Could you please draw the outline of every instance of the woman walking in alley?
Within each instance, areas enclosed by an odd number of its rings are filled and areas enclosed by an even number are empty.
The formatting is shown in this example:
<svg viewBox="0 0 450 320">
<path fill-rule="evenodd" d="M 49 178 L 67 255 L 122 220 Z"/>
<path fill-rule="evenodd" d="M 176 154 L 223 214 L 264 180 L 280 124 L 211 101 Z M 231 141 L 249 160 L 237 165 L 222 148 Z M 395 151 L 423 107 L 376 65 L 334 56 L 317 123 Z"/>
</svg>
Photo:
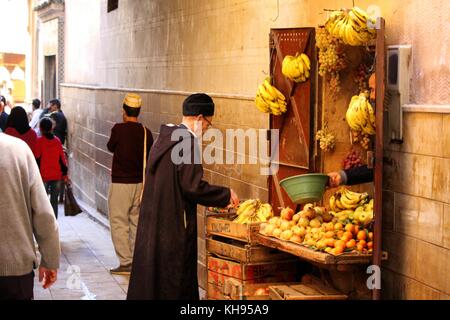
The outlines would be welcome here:
<svg viewBox="0 0 450 320">
<path fill-rule="evenodd" d="M 34 154 L 35 152 L 38 138 L 36 132 L 30 128 L 27 115 L 25 110 L 21 107 L 16 107 L 12 109 L 12 110 L 7 122 L 6 129 L 5 133 L 9 135 L 20 139 L 27 143 Z"/>
<path fill-rule="evenodd" d="M 36 157 L 45 186 L 48 195 L 50 193 L 50 199 L 56 218 L 58 217 L 58 197 L 61 187 L 61 180 L 67 180 L 67 171 L 68 173 L 67 161 L 65 157 L 62 145 L 59 139 L 53 134 L 54 122 L 51 118 L 43 118 L 40 123 L 40 129 L 42 136 L 38 138 L 38 141 L 36 151 Z"/>
</svg>

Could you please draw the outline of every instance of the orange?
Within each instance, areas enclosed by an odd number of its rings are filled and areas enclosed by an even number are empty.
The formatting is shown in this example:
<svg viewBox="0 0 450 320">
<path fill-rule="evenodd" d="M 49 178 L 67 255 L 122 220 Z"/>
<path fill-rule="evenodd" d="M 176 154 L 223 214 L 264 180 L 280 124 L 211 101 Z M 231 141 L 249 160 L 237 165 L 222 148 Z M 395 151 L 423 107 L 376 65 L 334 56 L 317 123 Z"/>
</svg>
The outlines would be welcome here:
<svg viewBox="0 0 450 320">
<path fill-rule="evenodd" d="M 361 230 L 363 231 L 359 231 L 357 235 L 357 239 L 360 240 L 365 240 L 367 239 L 367 235 L 365 230 Z"/>
<path fill-rule="evenodd" d="M 361 252 L 365 249 L 364 248 L 361 244 L 357 244 L 357 251 Z"/>
<path fill-rule="evenodd" d="M 354 234 L 356 235 L 360 230 L 359 231 L 359 227 L 360 226 L 356 225 L 355 226 Z"/>
<path fill-rule="evenodd" d="M 352 239 L 346 243 L 346 247 L 349 249 L 351 249 L 355 247 L 356 245 L 356 240 Z"/>
<path fill-rule="evenodd" d="M 346 241 L 346 242 L 352 239 L 353 239 L 353 234 L 350 232 L 348 231 L 344 233 L 342 237 L 342 240 Z"/>
<path fill-rule="evenodd" d="M 369 249 L 373 249 L 373 242 L 371 241 L 367 243 L 367 248 Z"/>
<path fill-rule="evenodd" d="M 336 231 L 340 230 L 344 230 L 342 229 L 344 228 L 342 223 L 336 223 L 334 227 Z"/>
<path fill-rule="evenodd" d="M 371 242 L 373 239 L 373 232 L 369 232 L 368 237 Z"/>
<path fill-rule="evenodd" d="M 326 231 L 325 238 L 333 238 L 334 236 L 334 232 L 332 231 L 328 231 L 327 233 Z"/>
<path fill-rule="evenodd" d="M 345 248 L 346 247 L 337 247 L 332 250 L 334 250 L 334 254 L 337 255 L 342 254 L 344 252 Z"/>
<path fill-rule="evenodd" d="M 355 226 L 352 224 L 347 224 L 345 227 L 345 231 L 352 233 L 352 234 L 355 233 Z"/>
<path fill-rule="evenodd" d="M 357 243 L 363 246 L 365 248 L 367 246 L 367 242 L 365 240 L 361 240 Z"/>
<path fill-rule="evenodd" d="M 327 239 L 325 241 L 326 246 L 329 247 L 334 247 L 335 243 L 335 240 L 331 238 Z"/>
<path fill-rule="evenodd" d="M 345 250 L 346 246 L 346 242 L 342 240 L 338 240 L 334 242 L 335 249 L 342 249 L 342 253 Z"/>
</svg>

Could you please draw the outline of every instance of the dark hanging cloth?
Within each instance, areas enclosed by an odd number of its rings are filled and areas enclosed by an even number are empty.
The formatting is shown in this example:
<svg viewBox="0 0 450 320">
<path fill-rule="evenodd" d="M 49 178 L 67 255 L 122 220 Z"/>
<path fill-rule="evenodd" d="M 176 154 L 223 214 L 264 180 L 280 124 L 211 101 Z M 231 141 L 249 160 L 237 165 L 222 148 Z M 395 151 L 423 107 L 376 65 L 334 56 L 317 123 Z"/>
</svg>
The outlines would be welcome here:
<svg viewBox="0 0 450 320">
<path fill-rule="evenodd" d="M 197 272 L 197 205 L 224 207 L 230 203 L 230 189 L 211 185 L 203 180 L 203 169 L 201 164 L 187 163 L 176 164 L 172 160 L 172 151 L 178 152 L 178 148 L 182 145 L 187 145 L 188 155 L 182 153 L 185 159 L 193 160 L 195 152 L 199 152 L 197 141 L 187 128 L 182 126 L 161 126 L 160 134 L 150 153 L 146 182 L 140 214 L 135 248 L 127 299 L 132 300 L 199 300 Z M 180 140 L 172 141 L 172 133 L 178 129 L 182 134 Z"/>
</svg>

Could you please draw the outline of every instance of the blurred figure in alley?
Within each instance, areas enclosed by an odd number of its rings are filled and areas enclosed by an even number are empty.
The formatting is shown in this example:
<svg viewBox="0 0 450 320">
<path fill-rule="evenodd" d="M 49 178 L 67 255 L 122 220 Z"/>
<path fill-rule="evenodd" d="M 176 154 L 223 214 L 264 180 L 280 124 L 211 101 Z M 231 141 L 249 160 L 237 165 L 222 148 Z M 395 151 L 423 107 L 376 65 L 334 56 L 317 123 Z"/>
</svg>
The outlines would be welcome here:
<svg viewBox="0 0 450 320">
<path fill-rule="evenodd" d="M 40 133 L 39 125 L 40 123 L 40 118 L 44 110 L 41 107 L 41 101 L 38 99 L 34 99 L 32 103 L 32 112 L 31 119 L 29 125 L 36 133 L 39 137 Z"/>
<path fill-rule="evenodd" d="M 33 292 L 34 286 L 34 270 L 37 266 L 37 261 L 33 236 L 36 240 L 42 257 L 39 268 L 39 280 L 43 282 L 43 286 L 46 290 L 56 281 L 60 258 L 60 246 L 58 228 L 39 173 L 35 159 L 29 147 L 23 141 L 0 132 L 0 180 L 3 186 L 0 201 L 0 300 L 32 300 L 34 296 Z"/>
<path fill-rule="evenodd" d="M 65 116 L 61 108 L 61 104 L 59 100 L 58 99 L 54 99 L 49 102 L 49 109 L 50 115 L 49 115 L 55 122 L 54 135 L 58 137 L 62 145 L 64 146 L 66 142 L 67 134 L 67 121 Z"/>
<path fill-rule="evenodd" d="M 0 95 L 0 128 L 1 132 L 4 132 L 6 129 L 7 122 L 8 118 L 8 114 L 5 111 L 6 103 L 6 99 L 4 96 Z"/>
<path fill-rule="evenodd" d="M 9 114 L 6 128 L 5 133 L 20 139 L 27 143 L 34 155 L 36 151 L 37 140 L 38 138 L 36 132 L 30 128 L 26 111 L 21 107 L 16 107 L 12 109 L 10 116 Z"/>
<path fill-rule="evenodd" d="M 43 118 L 40 123 L 40 129 L 42 136 L 38 138 L 37 146 L 35 155 L 39 166 L 41 175 L 47 192 L 50 196 L 50 201 L 54 211 L 55 217 L 58 218 L 58 197 L 60 192 L 62 181 L 67 181 L 67 175 L 68 171 L 67 162 L 62 145 L 58 137 L 53 134 L 54 121 L 49 118 Z"/>
<path fill-rule="evenodd" d="M 141 201 L 142 192 L 145 174 L 145 168 L 149 153 L 153 143 L 153 139 L 151 131 L 137 121 L 140 114 L 142 105 L 142 101 L 140 96 L 135 94 L 127 94 L 124 100 L 122 108 L 123 122 L 115 125 L 112 129 L 110 139 L 107 145 L 108 150 L 113 153 L 112 176 L 112 183 L 110 187 L 108 200 L 111 229 L 111 234 L 116 253 L 120 263 L 118 267 L 111 269 L 111 273 L 116 274 L 129 274 L 131 271 L 131 265 L 132 261 Z"/>
</svg>

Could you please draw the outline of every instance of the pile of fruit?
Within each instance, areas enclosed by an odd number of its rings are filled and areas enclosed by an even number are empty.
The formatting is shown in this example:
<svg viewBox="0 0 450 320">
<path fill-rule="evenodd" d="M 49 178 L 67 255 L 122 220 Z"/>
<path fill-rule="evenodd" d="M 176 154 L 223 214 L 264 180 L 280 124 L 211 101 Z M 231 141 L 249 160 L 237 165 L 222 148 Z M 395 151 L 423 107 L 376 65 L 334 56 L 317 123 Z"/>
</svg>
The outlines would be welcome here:
<svg viewBox="0 0 450 320">
<path fill-rule="evenodd" d="M 251 199 L 253 200 L 248 200 L 240 204 L 238 208 L 236 213 L 237 217 L 233 222 L 240 224 L 250 224 L 254 223 L 265 222 L 274 216 L 273 211 L 271 204 L 263 204 L 260 200 L 256 199 L 255 200 Z"/>
<path fill-rule="evenodd" d="M 362 166 L 364 165 L 361 154 L 355 150 L 352 150 L 346 157 L 343 162 L 343 168 L 344 170 L 348 170 L 353 168 Z"/>
<path fill-rule="evenodd" d="M 373 234 L 362 225 L 358 223 L 345 223 L 324 208 L 320 207 L 315 207 L 311 204 L 306 204 L 301 212 L 294 214 L 293 210 L 289 208 L 283 209 L 280 216 L 271 218 L 268 223 L 261 224 L 260 229 L 260 233 L 264 235 L 306 246 L 317 251 L 322 251 L 334 255 L 339 255 L 345 252 L 366 253 L 371 253 L 373 249 Z"/>
<path fill-rule="evenodd" d="M 355 7 L 349 10 L 340 10 L 332 12 L 325 25 L 325 27 L 332 36 L 341 40 L 347 45 L 356 46 L 360 46 L 364 45 L 376 37 L 376 29 L 374 28 L 376 20 L 368 15 L 365 11 L 357 7 Z"/>
<path fill-rule="evenodd" d="M 356 132 L 361 132 L 368 135 L 375 135 L 375 130 L 376 126 L 375 119 L 375 112 L 372 106 L 367 97 L 367 93 L 362 93 L 358 96 L 354 96 L 351 101 L 348 109 L 346 114 L 346 118 L 347 122 L 352 130 Z"/>
<path fill-rule="evenodd" d="M 330 213 L 342 223 L 352 223 L 367 226 L 372 223 L 374 216 L 373 207 L 374 201 L 369 199 L 369 195 L 366 193 L 358 193 L 350 191 L 346 188 L 342 188 L 330 197 Z"/>
<path fill-rule="evenodd" d="M 283 75 L 289 79 L 298 83 L 304 82 L 310 78 L 311 64 L 309 57 L 303 53 L 298 55 L 294 56 L 287 55 L 284 59 L 282 65 L 282 71 Z"/>
<path fill-rule="evenodd" d="M 287 110 L 287 104 L 286 97 L 276 88 L 270 84 L 270 79 L 266 79 L 263 84 L 258 87 L 258 91 L 256 95 L 255 102 L 256 107 L 263 113 L 271 113 L 278 116 L 284 114 Z"/>
</svg>

